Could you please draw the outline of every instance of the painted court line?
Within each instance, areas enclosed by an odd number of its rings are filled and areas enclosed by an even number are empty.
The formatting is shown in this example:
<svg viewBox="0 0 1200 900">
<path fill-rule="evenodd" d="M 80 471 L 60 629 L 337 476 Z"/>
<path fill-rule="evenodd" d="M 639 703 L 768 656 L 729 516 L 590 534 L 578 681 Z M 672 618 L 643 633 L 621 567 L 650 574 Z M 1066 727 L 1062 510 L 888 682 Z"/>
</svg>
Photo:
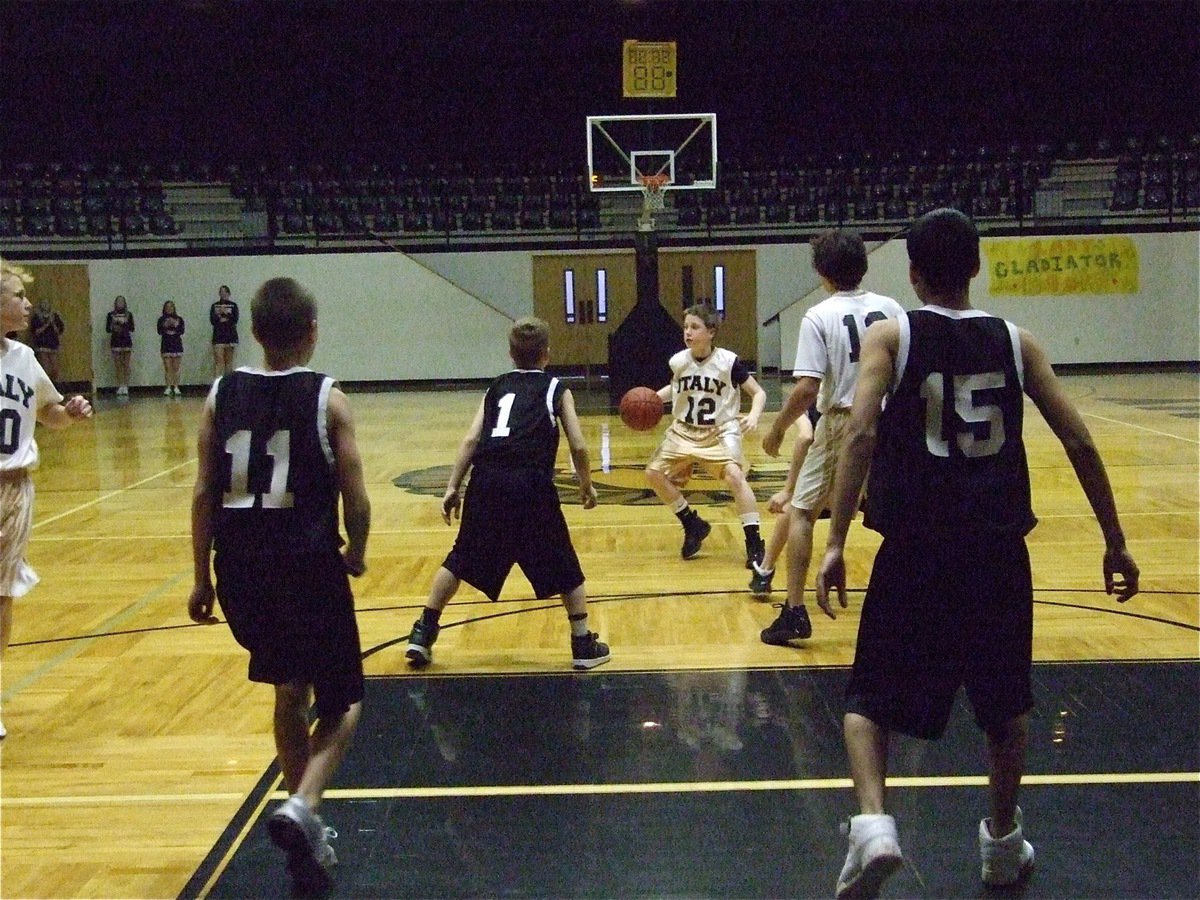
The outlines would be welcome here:
<svg viewBox="0 0 1200 900">
<path fill-rule="evenodd" d="M 33 529 L 47 525 L 97 505 L 164 476 L 186 466 L 193 464 L 197 461 L 193 458 L 131 484 L 89 501 L 34 523 Z"/>
<path fill-rule="evenodd" d="M 326 799 L 370 799 L 504 796 L 585 795 L 733 792 L 799 790 L 852 789 L 850 778 L 754 781 L 531 785 L 509 785 L 364 789 L 332 789 L 325 792 Z M 1138 784 L 1155 783 L 1200 783 L 1200 772 L 1166 772 L 1162 773 L 1118 773 L 1027 775 L 1022 778 L 1022 785 Z M 986 775 L 888 777 L 887 786 L 921 788 L 955 786 L 984 786 L 989 782 Z M 286 792 L 276 792 L 273 799 L 286 800 Z"/>
<path fill-rule="evenodd" d="M 0 698 L 6 702 L 37 682 L 46 674 L 81 654 L 100 638 L 105 637 L 135 616 L 149 605 L 169 592 L 174 592 L 186 576 L 181 573 L 170 578 L 141 598 L 107 619 L 86 635 L 71 644 L 69 648 L 41 665 L 4 690 Z"/>
<path fill-rule="evenodd" d="M 1178 440 L 1194 444 L 1200 444 L 1200 440 L 1192 438 L 1176 435 L 1126 421 L 1107 417 L 1092 413 L 1082 413 L 1084 417 L 1092 418 L 1112 424 L 1124 426 L 1147 432 L 1155 435 Z"/>
<path fill-rule="evenodd" d="M 752 781 L 528 785 L 490 785 L 486 786 L 332 789 L 324 793 L 325 800 L 344 800 L 464 797 L 644 794 L 849 789 L 853 786 L 849 778 Z M 35 797 L 2 797 L 0 804 L 5 807 L 30 807 L 228 802 L 245 800 L 245 793 L 215 792 L 211 793 L 124 795 L 78 795 Z M 1025 775 L 1022 785 L 1098 785 L 1200 783 L 1200 772 L 1163 772 L 1159 773 L 1098 773 Z M 888 777 L 887 786 L 917 788 L 986 786 L 986 775 L 932 776 Z M 287 791 L 275 790 L 268 795 L 267 801 L 288 799 Z"/>
</svg>

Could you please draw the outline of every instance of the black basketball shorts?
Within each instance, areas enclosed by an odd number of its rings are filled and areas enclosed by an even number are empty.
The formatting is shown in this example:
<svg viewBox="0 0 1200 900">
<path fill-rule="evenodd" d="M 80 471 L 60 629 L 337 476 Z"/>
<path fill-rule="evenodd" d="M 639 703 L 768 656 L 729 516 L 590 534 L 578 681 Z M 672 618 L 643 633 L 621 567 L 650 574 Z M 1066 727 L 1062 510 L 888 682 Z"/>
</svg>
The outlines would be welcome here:
<svg viewBox="0 0 1200 900">
<path fill-rule="evenodd" d="M 280 560 L 244 559 L 219 553 L 214 561 L 217 597 L 236 641 L 250 652 L 249 680 L 274 685 L 297 682 L 312 684 L 318 717 L 337 716 L 364 697 L 361 649 L 351 589 L 340 553 L 333 551 L 323 555 Z"/>
<path fill-rule="evenodd" d="M 493 600 L 497 599 L 514 563 L 520 566 L 539 599 L 572 591 L 584 582 L 584 576 L 572 544 L 555 485 L 544 471 L 533 469 L 509 470 L 476 467 L 473 471 L 464 499 L 459 534 L 443 565 L 456 576 L 472 585 Z"/>
<path fill-rule="evenodd" d="M 931 740 L 944 733 L 959 686 L 965 686 L 978 726 L 989 732 L 1032 708 L 1032 580 L 1027 548 L 1022 535 L 992 535 L 964 540 L 959 536 L 923 536 L 885 539 L 876 557 L 862 611 L 853 670 L 847 689 L 847 708 L 887 728 Z"/>
</svg>

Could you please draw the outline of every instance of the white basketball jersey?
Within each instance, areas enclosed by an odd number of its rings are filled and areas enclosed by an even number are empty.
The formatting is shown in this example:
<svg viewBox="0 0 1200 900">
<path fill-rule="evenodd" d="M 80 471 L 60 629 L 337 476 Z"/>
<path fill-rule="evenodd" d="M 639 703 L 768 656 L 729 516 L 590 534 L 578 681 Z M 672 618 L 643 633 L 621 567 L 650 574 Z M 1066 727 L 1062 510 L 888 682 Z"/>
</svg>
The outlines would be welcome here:
<svg viewBox="0 0 1200 900">
<path fill-rule="evenodd" d="M 686 349 L 675 354 L 669 362 L 672 373 L 672 413 L 675 419 L 694 426 L 723 426 L 736 419 L 741 407 L 740 383 L 735 383 L 734 368 L 738 361 L 737 354 L 722 348 L 713 348 L 711 353 L 702 361 L 697 361 L 690 351 Z"/>
<path fill-rule="evenodd" d="M 32 348 L 14 340 L 0 337 L 0 470 L 34 469 L 38 461 L 38 449 L 34 437 L 38 410 L 45 405 L 61 402 L 63 398 L 40 365 Z"/>
<path fill-rule="evenodd" d="M 850 407 L 853 402 L 861 342 L 867 327 L 877 321 L 896 317 L 904 313 L 903 308 L 892 298 L 861 290 L 837 292 L 819 303 L 806 313 L 800 328 L 796 361 L 793 373 L 795 377 L 811 376 L 822 380 L 817 403 L 818 412 L 825 413 L 830 409 Z"/>
</svg>

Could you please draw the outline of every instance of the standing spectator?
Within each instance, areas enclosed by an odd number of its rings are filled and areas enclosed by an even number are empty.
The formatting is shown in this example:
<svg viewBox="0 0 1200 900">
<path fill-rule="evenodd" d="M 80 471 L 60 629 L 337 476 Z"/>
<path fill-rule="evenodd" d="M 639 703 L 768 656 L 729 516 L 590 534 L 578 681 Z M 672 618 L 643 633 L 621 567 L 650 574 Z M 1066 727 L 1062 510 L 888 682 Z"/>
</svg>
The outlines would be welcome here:
<svg viewBox="0 0 1200 900">
<path fill-rule="evenodd" d="M 106 331 L 110 336 L 110 347 L 114 363 L 118 397 L 128 397 L 132 348 L 132 337 L 135 327 L 133 315 L 128 309 L 126 298 L 118 294 L 114 301 L 113 309 L 107 313 L 106 324 Z"/>
<path fill-rule="evenodd" d="M 834 619 L 831 594 L 846 608 L 844 542 L 870 467 L 865 524 L 883 534 L 866 591 L 846 699 L 844 737 L 860 813 L 850 820 L 848 853 L 836 887 L 837 898 L 877 896 L 884 880 L 903 863 L 894 817 L 884 812 L 889 733 L 894 730 L 933 741 L 944 733 L 959 687 L 964 685 L 977 724 L 986 736 L 991 814 L 977 827 L 982 881 L 992 887 L 1018 883 L 1032 868 L 1035 848 L 1025 839 L 1018 794 L 1023 773 L 1032 691 L 1033 586 L 1026 536 L 1035 525 L 1023 432 L 1024 395 L 1029 396 L 1062 444 L 1104 535 L 1102 570 L 1106 591 L 1122 603 L 1137 593 L 1139 570 L 1128 551 L 1106 470 L 1086 425 L 1059 383 L 1041 346 L 1028 332 L 970 306 L 969 284 L 980 269 L 979 237 L 973 222 L 958 210 L 938 209 L 921 217 L 907 235 L 910 279 L 923 308 L 868 328 L 863 341 L 857 387 L 831 499 L 831 521 L 826 551 L 816 582 L 817 605 Z"/>
<path fill-rule="evenodd" d="M 25 294 L 25 283 L 32 279 L 22 270 L 0 261 L 0 365 L 6 381 L 14 387 L 0 394 L 0 467 L 0 645 L 1 657 L 10 641 L 14 598 L 25 596 L 37 583 L 39 577 L 24 558 L 32 526 L 34 487 L 30 473 L 37 465 L 39 455 L 34 426 L 38 423 L 54 429 L 64 428 L 92 414 L 90 403 L 79 395 L 65 402 L 39 363 L 32 349 L 3 335 L 24 329 L 29 323 L 31 305 Z M 6 730 L 0 722 L 0 738 L 6 737 Z"/>
<path fill-rule="evenodd" d="M 218 299 L 210 306 L 210 322 L 212 326 L 212 342 L 214 378 L 233 371 L 238 339 L 238 329 L 239 311 L 237 303 L 232 300 L 230 289 L 227 285 L 220 285 Z"/>
<path fill-rule="evenodd" d="M 59 362 L 60 338 L 65 329 L 64 321 L 54 309 L 48 299 L 42 299 L 38 303 L 31 317 L 30 326 L 33 346 L 38 360 L 52 382 L 57 382 L 59 378 Z"/>
<path fill-rule="evenodd" d="M 172 301 L 165 301 L 157 324 L 157 331 L 161 337 L 160 348 L 164 369 L 165 386 L 164 396 L 181 396 L 179 385 L 183 348 L 182 337 L 185 331 L 185 321 L 176 313 L 176 304 Z"/>
</svg>

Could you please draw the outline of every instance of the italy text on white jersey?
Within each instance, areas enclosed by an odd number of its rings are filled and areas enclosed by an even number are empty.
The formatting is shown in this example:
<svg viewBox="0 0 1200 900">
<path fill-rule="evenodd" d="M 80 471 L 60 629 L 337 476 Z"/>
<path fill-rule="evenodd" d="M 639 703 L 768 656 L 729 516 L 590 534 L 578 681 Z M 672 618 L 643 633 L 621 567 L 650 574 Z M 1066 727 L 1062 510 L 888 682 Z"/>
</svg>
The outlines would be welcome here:
<svg viewBox="0 0 1200 900">
<path fill-rule="evenodd" d="M 905 311 L 893 298 L 861 290 L 837 292 L 819 303 L 806 313 L 800 329 L 794 373 L 795 377 L 811 376 L 823 380 L 816 407 L 821 414 L 832 408 L 847 408 L 852 405 L 861 343 L 866 329 L 874 322 L 899 316 Z"/>
<path fill-rule="evenodd" d="M 38 409 L 49 404 L 61 402 L 63 398 L 48 377 L 30 347 L 14 340 L 0 337 L 0 469 L 13 470 L 37 467 L 38 449 L 34 436 Z"/>
<path fill-rule="evenodd" d="M 714 348 L 704 360 L 696 360 L 689 349 L 674 354 L 669 363 L 672 373 L 672 414 L 676 419 L 693 426 L 723 426 L 737 419 L 741 404 L 740 383 L 735 383 L 734 365 L 741 370 L 736 353 L 722 348 Z M 744 372 L 738 381 L 745 382 Z"/>
</svg>

